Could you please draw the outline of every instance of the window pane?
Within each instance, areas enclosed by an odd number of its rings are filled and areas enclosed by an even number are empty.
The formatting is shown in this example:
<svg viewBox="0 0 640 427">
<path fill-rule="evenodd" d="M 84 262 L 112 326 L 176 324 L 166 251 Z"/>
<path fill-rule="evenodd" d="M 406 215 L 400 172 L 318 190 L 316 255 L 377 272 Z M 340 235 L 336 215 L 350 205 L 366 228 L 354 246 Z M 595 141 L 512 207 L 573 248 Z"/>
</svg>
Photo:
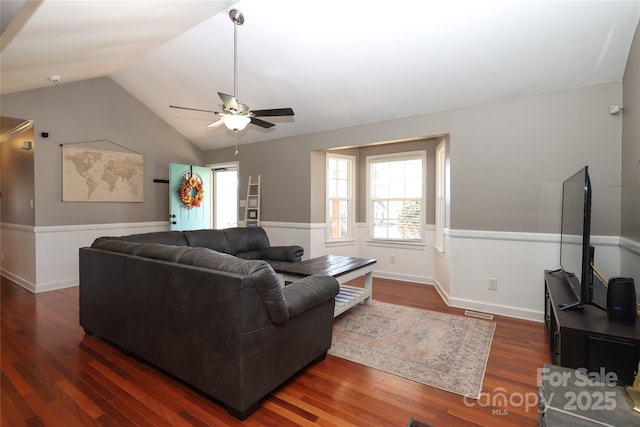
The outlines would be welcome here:
<svg viewBox="0 0 640 427">
<path fill-rule="evenodd" d="M 337 181 L 337 192 L 336 196 L 341 198 L 345 198 L 349 197 L 349 185 L 348 181 L 344 180 L 339 180 L 341 181 Z"/>
<path fill-rule="evenodd" d="M 421 176 L 416 178 L 408 178 L 405 183 L 405 192 L 404 196 L 408 198 L 421 198 L 422 192 L 422 181 L 423 183 Z"/>
<path fill-rule="evenodd" d="M 420 159 L 416 159 L 414 160 L 410 160 L 405 162 L 405 173 L 407 177 L 417 177 L 421 178 L 422 176 L 422 163 Z"/>
<path fill-rule="evenodd" d="M 329 153 L 327 156 L 327 179 L 326 186 L 327 208 L 327 238 L 332 239 L 348 238 L 351 237 L 351 231 L 354 218 L 351 218 L 354 211 L 353 207 L 352 192 L 354 176 L 354 157 L 333 156 Z"/>
<path fill-rule="evenodd" d="M 348 161 L 344 160 L 340 160 L 338 161 L 337 162 L 337 178 L 344 180 L 347 180 L 349 177 L 349 168 Z"/>
<path fill-rule="evenodd" d="M 336 219 L 330 221 L 330 236 L 334 238 L 339 237 L 339 221 Z"/>
<path fill-rule="evenodd" d="M 388 197 L 393 198 L 401 198 L 405 197 L 405 180 L 401 177 L 394 177 L 388 181 L 389 192 Z"/>
<path fill-rule="evenodd" d="M 423 169 L 424 153 L 407 154 L 415 157 L 401 159 L 397 158 L 384 161 L 377 159 L 369 163 L 370 195 L 370 217 L 371 227 L 370 234 L 372 238 L 407 240 L 422 240 L 422 231 L 423 205 L 422 201 L 424 181 Z"/>
<path fill-rule="evenodd" d="M 337 175 L 337 161 L 334 159 L 330 159 L 329 162 L 328 171 L 327 175 L 329 179 L 336 179 Z"/>
</svg>

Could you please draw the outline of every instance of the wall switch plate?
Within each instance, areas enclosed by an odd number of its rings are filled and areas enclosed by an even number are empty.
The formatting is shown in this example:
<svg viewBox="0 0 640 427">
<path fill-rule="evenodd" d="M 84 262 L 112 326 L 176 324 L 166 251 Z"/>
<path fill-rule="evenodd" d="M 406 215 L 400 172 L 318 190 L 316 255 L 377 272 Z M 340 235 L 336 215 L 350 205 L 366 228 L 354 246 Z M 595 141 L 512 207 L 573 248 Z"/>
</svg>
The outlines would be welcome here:
<svg viewBox="0 0 640 427">
<path fill-rule="evenodd" d="M 490 290 L 497 291 L 497 279 L 495 278 L 488 278 L 488 289 Z"/>
</svg>

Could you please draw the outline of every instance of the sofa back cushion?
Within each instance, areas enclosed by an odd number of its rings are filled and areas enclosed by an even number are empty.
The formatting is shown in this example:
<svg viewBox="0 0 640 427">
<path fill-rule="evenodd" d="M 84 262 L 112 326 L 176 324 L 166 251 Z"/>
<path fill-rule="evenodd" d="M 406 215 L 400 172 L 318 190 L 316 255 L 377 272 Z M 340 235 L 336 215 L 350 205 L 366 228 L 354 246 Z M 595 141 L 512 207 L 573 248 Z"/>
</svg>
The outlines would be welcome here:
<svg viewBox="0 0 640 427">
<path fill-rule="evenodd" d="M 263 304 L 272 322 L 278 324 L 287 322 L 289 318 L 289 311 L 285 301 L 283 292 L 278 279 L 273 269 L 267 262 L 258 260 L 244 260 L 228 254 L 220 253 L 210 249 L 209 248 L 191 248 L 183 253 L 178 259 L 179 263 L 218 270 L 250 277 L 253 285 Z"/>
<path fill-rule="evenodd" d="M 202 229 L 200 230 L 196 230 L 184 231 L 183 233 L 188 245 L 192 247 L 199 247 L 208 248 L 219 252 L 230 253 L 229 244 L 227 240 L 227 236 L 223 230 L 213 229 Z"/>
<path fill-rule="evenodd" d="M 155 243 L 178 246 L 186 246 L 187 242 L 182 231 L 165 231 L 161 232 L 155 232 L 136 234 L 121 237 L 120 239 L 130 242 L 141 243 Z"/>
<path fill-rule="evenodd" d="M 180 257 L 192 248 L 186 246 L 177 246 L 154 243 L 147 243 L 138 251 L 136 255 L 149 258 L 158 259 L 171 262 L 177 262 Z"/>
<path fill-rule="evenodd" d="M 93 248 L 122 253 L 128 254 L 135 255 L 144 247 L 144 244 L 140 243 L 127 242 L 118 238 L 101 237 L 94 241 L 91 247 Z"/>
<path fill-rule="evenodd" d="M 259 255 L 259 251 L 270 246 L 270 242 L 266 233 L 262 227 L 238 227 L 234 228 L 228 228 L 224 230 L 229 244 L 230 254 L 238 256 L 242 256 L 242 253 L 249 252 L 253 252 Z"/>
</svg>

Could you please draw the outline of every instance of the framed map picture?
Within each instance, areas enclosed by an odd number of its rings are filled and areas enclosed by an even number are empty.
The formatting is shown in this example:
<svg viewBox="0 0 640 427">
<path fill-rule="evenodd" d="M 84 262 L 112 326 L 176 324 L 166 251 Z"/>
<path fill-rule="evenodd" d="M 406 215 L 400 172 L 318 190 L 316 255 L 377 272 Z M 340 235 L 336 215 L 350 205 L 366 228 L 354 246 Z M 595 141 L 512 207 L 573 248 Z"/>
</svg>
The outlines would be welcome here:
<svg viewBox="0 0 640 427">
<path fill-rule="evenodd" d="M 75 146 L 62 145 L 62 202 L 144 202 L 143 186 L 144 176 L 144 158 L 141 154 L 125 152 L 101 150 Z"/>
</svg>

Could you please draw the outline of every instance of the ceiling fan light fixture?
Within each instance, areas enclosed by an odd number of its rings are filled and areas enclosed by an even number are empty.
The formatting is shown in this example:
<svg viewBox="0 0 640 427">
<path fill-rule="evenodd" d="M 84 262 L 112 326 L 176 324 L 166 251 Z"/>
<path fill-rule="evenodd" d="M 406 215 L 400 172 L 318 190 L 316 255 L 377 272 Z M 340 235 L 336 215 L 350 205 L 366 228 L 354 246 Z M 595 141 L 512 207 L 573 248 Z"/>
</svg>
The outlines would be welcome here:
<svg viewBox="0 0 640 427">
<path fill-rule="evenodd" d="M 244 129 L 251 121 L 250 117 L 243 115 L 224 115 L 224 123 L 227 128 L 233 131 L 240 131 Z"/>
</svg>

